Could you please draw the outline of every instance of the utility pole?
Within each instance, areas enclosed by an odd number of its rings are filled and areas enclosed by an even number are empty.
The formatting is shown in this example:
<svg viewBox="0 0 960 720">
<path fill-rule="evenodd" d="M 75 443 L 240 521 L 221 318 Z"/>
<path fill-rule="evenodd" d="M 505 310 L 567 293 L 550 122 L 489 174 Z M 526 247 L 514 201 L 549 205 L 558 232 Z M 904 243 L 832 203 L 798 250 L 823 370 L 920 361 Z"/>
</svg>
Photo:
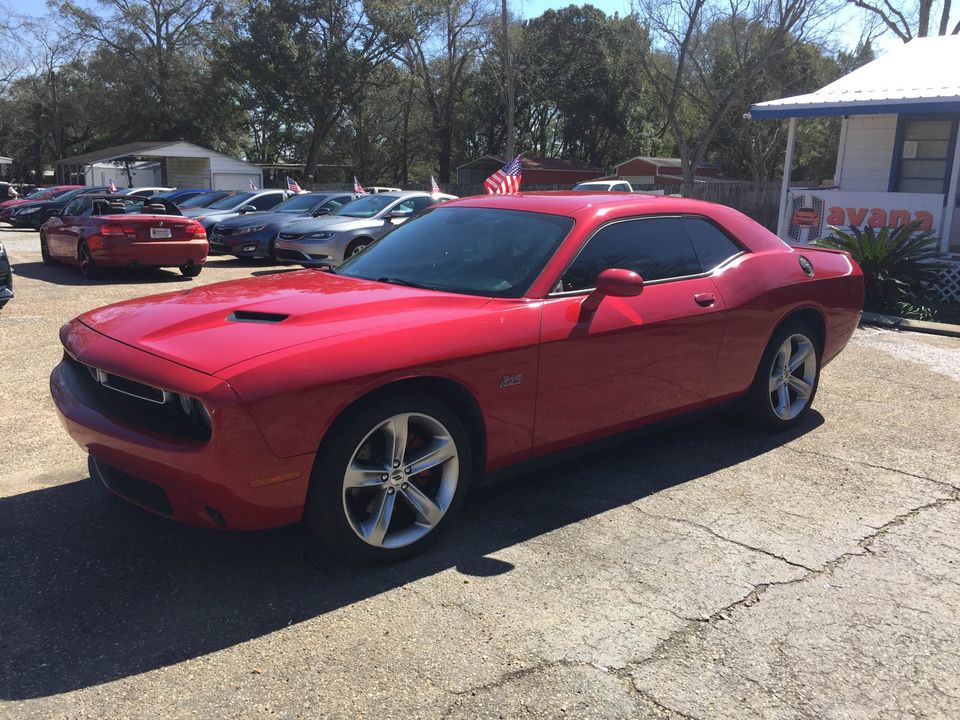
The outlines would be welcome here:
<svg viewBox="0 0 960 720">
<path fill-rule="evenodd" d="M 502 48 L 503 52 L 504 81 L 506 96 L 506 112 L 505 163 L 515 158 L 515 129 L 514 125 L 515 99 L 515 87 L 512 69 L 512 56 L 510 44 L 509 19 L 507 0 L 501 0 Z"/>
</svg>

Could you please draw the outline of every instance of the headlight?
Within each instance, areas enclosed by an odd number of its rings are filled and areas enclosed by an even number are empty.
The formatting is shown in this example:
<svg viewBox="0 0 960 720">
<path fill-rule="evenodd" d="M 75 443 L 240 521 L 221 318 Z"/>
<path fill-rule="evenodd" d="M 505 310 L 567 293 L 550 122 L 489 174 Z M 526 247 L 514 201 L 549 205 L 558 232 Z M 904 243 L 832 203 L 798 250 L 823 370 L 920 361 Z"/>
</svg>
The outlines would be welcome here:
<svg viewBox="0 0 960 720">
<path fill-rule="evenodd" d="M 261 231 L 266 228 L 266 225 L 259 225 L 255 226 L 245 227 L 238 230 L 236 234 L 242 235 Z"/>
<path fill-rule="evenodd" d="M 328 232 L 318 232 L 305 234 L 303 237 L 306 239 L 321 240 L 325 240 L 334 237 L 335 233 L 327 231 Z"/>
<path fill-rule="evenodd" d="M 29 214 L 34 213 L 42 209 L 39 207 L 29 207 L 21 209 L 14 211 L 14 214 L 21 215 Z"/>
<path fill-rule="evenodd" d="M 4 257 L 6 255 L 6 251 L 4 246 L 1 242 L 0 245 L 0 257 Z"/>
<path fill-rule="evenodd" d="M 198 222 L 201 222 L 207 217 L 203 215 L 200 216 L 197 216 L 193 218 L 194 220 Z"/>
<path fill-rule="evenodd" d="M 183 416 L 198 427 L 210 432 L 211 428 L 211 420 L 209 412 L 200 400 L 183 394 L 175 394 L 174 399 L 178 409 Z"/>
</svg>

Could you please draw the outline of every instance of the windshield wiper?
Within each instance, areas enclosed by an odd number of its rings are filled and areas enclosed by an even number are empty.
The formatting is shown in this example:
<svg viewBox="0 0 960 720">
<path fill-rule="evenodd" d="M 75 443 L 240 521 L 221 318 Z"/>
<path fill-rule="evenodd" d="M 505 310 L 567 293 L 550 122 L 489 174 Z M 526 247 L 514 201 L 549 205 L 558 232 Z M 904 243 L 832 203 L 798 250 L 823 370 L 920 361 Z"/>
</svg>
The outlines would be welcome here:
<svg viewBox="0 0 960 720">
<path fill-rule="evenodd" d="M 412 281 L 391 277 L 384 276 L 376 278 L 376 282 L 382 282 L 387 283 L 407 286 L 422 289 L 428 289 L 433 290 L 437 289 L 432 286 Z"/>
</svg>

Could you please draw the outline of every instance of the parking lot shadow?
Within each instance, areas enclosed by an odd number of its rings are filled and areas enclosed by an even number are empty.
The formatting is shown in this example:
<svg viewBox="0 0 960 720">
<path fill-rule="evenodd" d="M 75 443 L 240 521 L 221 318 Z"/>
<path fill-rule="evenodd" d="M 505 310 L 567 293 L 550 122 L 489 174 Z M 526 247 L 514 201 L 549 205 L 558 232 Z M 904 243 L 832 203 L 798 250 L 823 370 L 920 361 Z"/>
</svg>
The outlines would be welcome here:
<svg viewBox="0 0 960 720">
<path fill-rule="evenodd" d="M 46 265 L 42 262 L 16 262 L 13 267 L 14 274 L 54 284 L 76 286 L 91 286 L 111 284 L 141 284 L 145 282 L 169 283 L 190 282 L 191 278 L 184 277 L 177 269 L 106 269 L 97 277 L 93 279 L 84 278 L 77 266 L 64 264 Z"/>
<path fill-rule="evenodd" d="M 785 435 L 767 435 L 747 429 L 730 418 L 705 420 L 602 449 L 585 457 L 475 490 L 460 519 L 436 546 L 415 559 L 393 565 L 351 566 L 331 561 L 298 528 L 244 535 L 195 531 L 154 520 L 117 502 L 105 502 L 86 480 L 0 499 L 0 700 L 18 700 L 48 696 L 123 678 L 214 652 L 335 610 L 453 567 L 469 575 L 493 576 L 511 572 L 512 565 L 486 555 L 768 452 L 824 422 L 814 411 L 800 428 Z"/>
</svg>

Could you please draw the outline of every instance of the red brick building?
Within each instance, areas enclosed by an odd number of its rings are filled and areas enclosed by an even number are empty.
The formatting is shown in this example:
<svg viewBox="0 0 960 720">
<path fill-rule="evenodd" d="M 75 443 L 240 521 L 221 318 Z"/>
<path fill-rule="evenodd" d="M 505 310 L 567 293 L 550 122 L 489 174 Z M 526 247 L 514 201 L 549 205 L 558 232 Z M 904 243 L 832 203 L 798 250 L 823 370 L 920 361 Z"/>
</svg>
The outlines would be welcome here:
<svg viewBox="0 0 960 720">
<path fill-rule="evenodd" d="M 606 179 L 623 179 L 629 181 L 633 186 L 670 184 L 682 182 L 682 175 L 681 160 L 677 158 L 670 158 L 637 156 L 615 165 L 615 174 Z M 715 178 L 720 176 L 720 168 L 712 163 L 701 162 L 695 172 L 695 178 Z"/>
</svg>

